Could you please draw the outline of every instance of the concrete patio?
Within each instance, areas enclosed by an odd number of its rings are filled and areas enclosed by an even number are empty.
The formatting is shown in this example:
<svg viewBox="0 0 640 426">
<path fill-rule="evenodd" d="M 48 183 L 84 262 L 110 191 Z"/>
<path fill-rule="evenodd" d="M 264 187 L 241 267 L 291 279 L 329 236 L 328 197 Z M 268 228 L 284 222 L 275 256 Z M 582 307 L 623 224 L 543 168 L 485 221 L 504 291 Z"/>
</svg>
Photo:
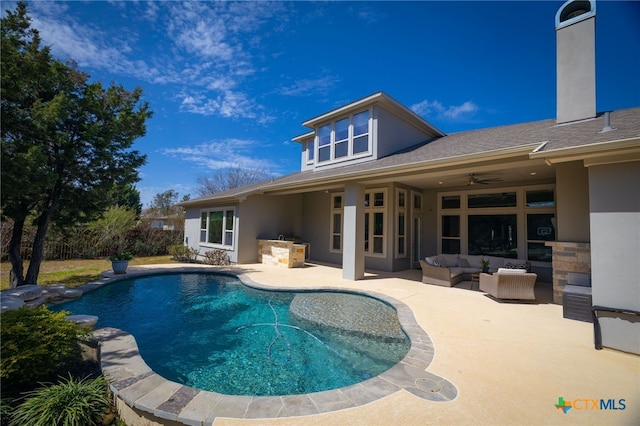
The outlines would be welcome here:
<svg viewBox="0 0 640 426">
<path fill-rule="evenodd" d="M 593 324 L 562 318 L 562 306 L 551 304 L 551 285 L 537 285 L 535 302 L 498 302 L 476 289 L 470 290 L 468 281 L 452 288 L 421 284 L 421 271 L 415 270 L 391 274 L 368 271 L 364 280 L 353 281 L 342 280 L 341 269 L 325 265 L 307 264 L 304 268 L 284 269 L 272 265 L 252 264 L 232 268 L 260 284 L 281 288 L 338 288 L 376 292 L 392 297 L 404 303 L 412 310 L 417 322 L 431 338 L 436 353 L 426 372 L 448 379 L 458 390 L 457 398 L 444 402 L 429 401 L 402 390 L 365 405 L 316 415 L 270 419 L 234 419 L 216 418 L 214 425 L 413 425 L 436 424 L 458 425 L 535 424 L 589 424 L 640 425 L 640 357 L 606 348 L 597 352 L 593 347 Z M 574 407 L 565 413 L 554 406 L 560 398 L 574 403 Z M 600 409 L 600 400 L 605 400 L 607 409 Z M 170 267 L 170 265 L 156 265 L 152 267 Z"/>
</svg>

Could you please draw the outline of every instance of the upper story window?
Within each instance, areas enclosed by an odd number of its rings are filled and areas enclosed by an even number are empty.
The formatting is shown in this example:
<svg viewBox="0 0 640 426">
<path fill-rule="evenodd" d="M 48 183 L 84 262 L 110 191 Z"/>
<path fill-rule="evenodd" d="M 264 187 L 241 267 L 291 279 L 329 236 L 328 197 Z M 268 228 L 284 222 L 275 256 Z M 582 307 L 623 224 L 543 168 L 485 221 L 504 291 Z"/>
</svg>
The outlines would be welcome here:
<svg viewBox="0 0 640 426">
<path fill-rule="evenodd" d="M 315 157 L 315 153 L 314 142 L 313 140 L 306 142 L 307 162 L 308 163 L 313 163 Z"/>
<path fill-rule="evenodd" d="M 349 129 L 349 119 L 347 118 L 335 122 L 335 158 L 339 158 L 344 157 L 348 155 Z"/>
<path fill-rule="evenodd" d="M 371 151 L 370 110 L 365 110 L 337 120 L 317 128 L 316 137 L 318 148 L 317 162 L 327 162 L 333 160 L 346 159 L 350 157 L 365 155 Z M 314 158 L 310 155 L 310 159 Z"/>
<path fill-rule="evenodd" d="M 370 151 L 369 150 L 369 111 L 364 111 L 354 115 L 353 122 L 354 120 L 353 153 L 356 154 Z"/>
<path fill-rule="evenodd" d="M 323 126 L 318 129 L 318 161 L 327 161 L 331 159 L 331 132 L 332 124 L 327 125 Z"/>
</svg>

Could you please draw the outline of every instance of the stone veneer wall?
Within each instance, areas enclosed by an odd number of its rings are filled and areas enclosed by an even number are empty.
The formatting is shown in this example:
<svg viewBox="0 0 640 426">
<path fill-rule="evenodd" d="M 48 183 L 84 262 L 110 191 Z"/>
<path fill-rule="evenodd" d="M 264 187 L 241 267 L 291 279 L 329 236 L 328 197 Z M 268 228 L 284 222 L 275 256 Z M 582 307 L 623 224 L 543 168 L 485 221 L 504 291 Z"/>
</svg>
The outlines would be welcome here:
<svg viewBox="0 0 640 426">
<path fill-rule="evenodd" d="M 270 264 L 288 268 L 303 267 L 305 259 L 305 245 L 301 244 L 295 244 L 291 241 L 279 240 L 258 240 L 258 263 Z"/>
<path fill-rule="evenodd" d="M 554 303 L 562 304 L 563 298 L 563 290 L 567 282 L 568 273 L 573 272 L 591 274 L 591 258 L 590 243 L 558 242 L 547 242 L 546 245 L 552 247 L 553 289 L 553 293 Z"/>
</svg>

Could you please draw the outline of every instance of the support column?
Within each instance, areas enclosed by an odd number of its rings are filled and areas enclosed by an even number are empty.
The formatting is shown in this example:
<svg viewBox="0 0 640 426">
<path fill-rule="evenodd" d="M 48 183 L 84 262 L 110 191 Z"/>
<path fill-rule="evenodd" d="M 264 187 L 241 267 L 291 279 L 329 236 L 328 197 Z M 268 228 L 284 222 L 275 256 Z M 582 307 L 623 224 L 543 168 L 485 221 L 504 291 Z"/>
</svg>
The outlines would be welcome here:
<svg viewBox="0 0 640 426">
<path fill-rule="evenodd" d="M 343 259 L 342 266 L 344 279 L 357 280 L 364 278 L 364 190 L 364 186 L 359 184 L 351 183 L 345 186 L 345 197 L 343 227 Z"/>
</svg>

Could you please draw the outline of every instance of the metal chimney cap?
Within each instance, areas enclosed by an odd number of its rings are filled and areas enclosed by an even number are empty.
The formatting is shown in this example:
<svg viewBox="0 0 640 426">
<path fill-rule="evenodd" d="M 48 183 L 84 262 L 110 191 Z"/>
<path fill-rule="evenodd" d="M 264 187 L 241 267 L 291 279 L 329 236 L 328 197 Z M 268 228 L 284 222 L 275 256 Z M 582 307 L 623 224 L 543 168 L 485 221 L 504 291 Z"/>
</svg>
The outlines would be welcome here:
<svg viewBox="0 0 640 426">
<path fill-rule="evenodd" d="M 558 29 L 578 22 L 596 15 L 596 4 L 595 0 L 568 0 L 558 10 L 555 17 L 555 27 Z"/>
</svg>

